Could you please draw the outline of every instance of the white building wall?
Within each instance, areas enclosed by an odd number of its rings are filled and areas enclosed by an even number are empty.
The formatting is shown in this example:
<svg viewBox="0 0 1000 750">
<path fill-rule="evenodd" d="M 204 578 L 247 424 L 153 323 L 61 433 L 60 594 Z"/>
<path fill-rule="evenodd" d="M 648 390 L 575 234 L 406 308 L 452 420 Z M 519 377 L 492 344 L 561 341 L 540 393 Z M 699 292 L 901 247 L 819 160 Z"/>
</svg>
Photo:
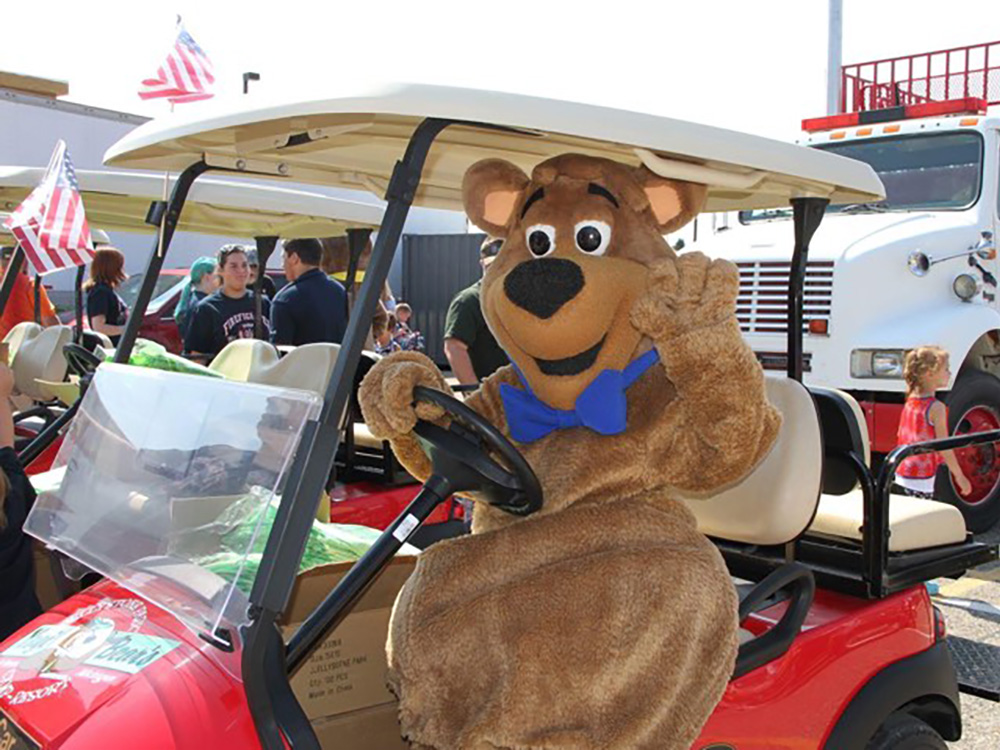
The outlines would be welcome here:
<svg viewBox="0 0 1000 750">
<path fill-rule="evenodd" d="M 74 164 L 79 169 L 101 169 L 105 150 L 145 119 L 137 116 L 19 94 L 0 89 L 0 166 L 46 167 L 58 138 L 65 140 Z M 186 267 L 200 255 L 212 255 L 222 244 L 249 240 L 251 238 L 217 237 L 180 232 L 174 236 L 165 266 L 169 268 Z M 428 209 L 412 209 L 403 233 L 458 233 L 466 231 L 465 217 L 461 213 Z M 144 269 L 153 248 L 154 234 L 110 232 L 111 240 L 125 255 L 127 272 L 131 274 Z M 302 189 L 365 202 L 379 203 L 378 198 L 370 194 L 304 184 Z M 73 273 L 59 272 L 48 276 L 45 281 L 56 293 L 57 301 L 73 288 Z M 401 284 L 402 272 L 401 252 L 397 251 L 389 278 L 391 287 L 398 290 Z M 280 268 L 280 256 L 276 254 L 268 265 Z M 14 207 L 0 207 L 8 211 Z"/>
</svg>

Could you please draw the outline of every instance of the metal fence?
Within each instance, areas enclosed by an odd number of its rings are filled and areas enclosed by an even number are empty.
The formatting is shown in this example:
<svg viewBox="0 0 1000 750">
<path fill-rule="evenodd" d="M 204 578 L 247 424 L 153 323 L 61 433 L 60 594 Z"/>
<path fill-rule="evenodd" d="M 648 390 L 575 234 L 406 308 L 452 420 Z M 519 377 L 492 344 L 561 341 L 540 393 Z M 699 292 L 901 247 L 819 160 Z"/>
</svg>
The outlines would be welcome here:
<svg viewBox="0 0 1000 750">
<path fill-rule="evenodd" d="M 428 354 L 439 366 L 448 367 L 443 350 L 443 335 L 447 310 L 454 295 L 480 278 L 479 248 L 486 235 L 482 234 L 441 234 L 437 235 L 403 235 L 402 288 L 397 296 L 413 308 L 411 327 L 424 334 Z"/>
<path fill-rule="evenodd" d="M 986 100 L 990 104 L 1000 103 L 1000 41 L 843 66 L 840 111 L 845 113 L 972 97 Z"/>
</svg>

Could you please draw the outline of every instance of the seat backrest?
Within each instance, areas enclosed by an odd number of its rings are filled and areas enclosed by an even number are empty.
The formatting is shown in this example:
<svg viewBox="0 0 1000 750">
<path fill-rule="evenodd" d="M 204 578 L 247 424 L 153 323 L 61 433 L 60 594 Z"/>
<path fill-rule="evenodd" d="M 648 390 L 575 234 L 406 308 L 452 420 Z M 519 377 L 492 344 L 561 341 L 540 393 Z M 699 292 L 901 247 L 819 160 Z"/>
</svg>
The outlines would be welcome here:
<svg viewBox="0 0 1000 750">
<path fill-rule="evenodd" d="M 81 344 L 89 351 L 94 352 L 98 346 L 107 351 L 113 350 L 114 346 L 109 337 L 102 333 L 91 330 L 83 330 Z"/>
<path fill-rule="evenodd" d="M 259 382 L 259 374 L 278 363 L 278 353 L 274 346 L 267 342 L 255 339 L 237 339 L 227 344 L 213 360 L 208 368 L 222 375 L 227 379 L 242 382 Z"/>
<path fill-rule="evenodd" d="M 340 345 L 329 343 L 312 343 L 296 347 L 272 366 L 255 374 L 251 382 L 301 389 L 324 395 L 326 387 L 340 352 Z"/>
<path fill-rule="evenodd" d="M 15 379 L 15 387 L 18 392 L 35 400 L 45 400 L 50 397 L 48 392 L 38 385 L 37 380 L 60 382 L 66 378 L 67 363 L 63 353 L 63 346 L 72 341 L 72 328 L 60 325 L 43 328 L 35 323 L 27 322 L 16 325 L 4 339 L 13 350 L 11 366 Z"/>
<path fill-rule="evenodd" d="M 811 387 L 810 391 L 816 403 L 824 442 L 825 456 L 823 479 L 823 494 L 842 495 L 851 492 L 857 485 L 857 476 L 851 463 L 844 457 L 846 453 L 853 452 L 862 459 L 866 466 L 870 466 L 870 449 L 867 425 L 863 411 L 858 403 L 850 394 L 834 389 Z"/>
<path fill-rule="evenodd" d="M 819 421 L 813 400 L 806 388 L 798 382 L 781 377 L 765 378 L 768 398 L 782 415 L 782 424 L 772 449 L 755 470 L 736 485 L 705 499 L 684 499 L 697 518 L 699 528 L 705 535 L 733 541 L 765 545 L 785 544 L 801 536 L 812 522 L 819 502 L 823 464 L 823 449 Z"/>
</svg>

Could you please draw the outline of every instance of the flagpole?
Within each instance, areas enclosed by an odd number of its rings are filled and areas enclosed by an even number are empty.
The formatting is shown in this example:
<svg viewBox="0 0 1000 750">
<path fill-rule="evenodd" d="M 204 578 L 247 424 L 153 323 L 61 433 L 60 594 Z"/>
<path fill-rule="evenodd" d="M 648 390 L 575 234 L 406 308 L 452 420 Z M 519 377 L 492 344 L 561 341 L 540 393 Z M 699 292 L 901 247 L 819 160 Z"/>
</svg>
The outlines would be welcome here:
<svg viewBox="0 0 1000 750">
<path fill-rule="evenodd" d="M 167 211 L 164 209 L 159 230 L 157 253 L 157 258 L 163 258 L 164 250 L 164 236 L 166 224 L 166 217 Z M 169 189 L 169 171 L 164 173 L 163 200 L 164 207 L 167 204 Z"/>
</svg>

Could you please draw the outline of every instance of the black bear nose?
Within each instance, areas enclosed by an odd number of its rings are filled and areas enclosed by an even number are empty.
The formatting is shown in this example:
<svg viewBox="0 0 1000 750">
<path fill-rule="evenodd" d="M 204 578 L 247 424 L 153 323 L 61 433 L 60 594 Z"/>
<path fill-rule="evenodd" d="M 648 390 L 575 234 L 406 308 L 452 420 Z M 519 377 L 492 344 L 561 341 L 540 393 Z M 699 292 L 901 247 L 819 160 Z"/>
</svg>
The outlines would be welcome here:
<svg viewBox="0 0 1000 750">
<path fill-rule="evenodd" d="M 585 282 L 582 270 L 575 262 L 557 258 L 543 258 L 520 263 L 508 274 L 504 282 L 504 289 L 507 296 L 514 304 L 542 319 L 548 319 L 558 311 L 565 303 L 572 299 L 583 289 Z"/>
</svg>

